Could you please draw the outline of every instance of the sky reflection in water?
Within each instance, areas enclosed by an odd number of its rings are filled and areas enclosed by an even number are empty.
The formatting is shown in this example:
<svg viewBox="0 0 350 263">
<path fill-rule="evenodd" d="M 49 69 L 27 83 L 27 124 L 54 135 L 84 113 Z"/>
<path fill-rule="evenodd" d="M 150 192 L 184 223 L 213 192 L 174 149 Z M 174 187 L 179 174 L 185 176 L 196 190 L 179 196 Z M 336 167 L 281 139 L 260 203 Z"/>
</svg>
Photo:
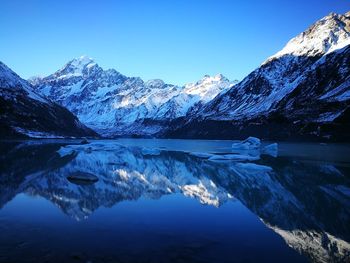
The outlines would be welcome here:
<svg viewBox="0 0 350 263">
<path fill-rule="evenodd" d="M 219 155 L 232 154 L 230 141 L 152 140 L 140 140 L 124 139 L 112 141 L 97 141 L 84 145 L 74 144 L 77 142 L 47 141 L 1 142 L 0 213 L 0 262 L 37 262 L 38 257 L 47 262 L 71 261 L 76 262 L 223 262 L 262 261 L 268 262 L 341 261 L 349 261 L 350 245 L 350 216 L 349 145 L 279 144 L 279 155 L 260 154 L 257 161 L 213 161 L 195 156 L 193 152 Z M 97 175 L 99 182 L 83 185 L 68 181 L 66 177 L 77 171 Z"/>
</svg>

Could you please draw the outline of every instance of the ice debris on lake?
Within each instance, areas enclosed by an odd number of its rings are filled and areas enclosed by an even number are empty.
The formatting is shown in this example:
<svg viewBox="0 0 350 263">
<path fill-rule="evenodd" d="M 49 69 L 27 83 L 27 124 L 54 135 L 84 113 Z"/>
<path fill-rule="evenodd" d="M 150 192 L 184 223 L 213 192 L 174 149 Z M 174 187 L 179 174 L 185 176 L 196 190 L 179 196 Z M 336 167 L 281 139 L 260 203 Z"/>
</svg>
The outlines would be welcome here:
<svg viewBox="0 0 350 263">
<path fill-rule="evenodd" d="M 194 156 L 200 158 L 207 159 L 213 156 L 214 156 L 214 154 L 202 152 L 190 152 L 189 155 Z"/>
<path fill-rule="evenodd" d="M 278 153 L 278 145 L 277 143 L 273 143 L 271 144 L 270 144 L 264 147 L 263 148 L 261 152 L 263 153 L 261 154 L 265 154 L 275 157 L 277 157 Z"/>
<path fill-rule="evenodd" d="M 263 147 L 259 138 L 253 137 L 249 137 L 243 141 L 238 142 L 234 142 L 232 145 L 232 150 L 235 151 L 240 151 L 244 150 L 249 151 L 258 151 L 262 154 L 265 154 L 270 155 L 274 157 L 277 157 L 278 151 L 278 145 L 277 143 L 273 143 Z"/>
<path fill-rule="evenodd" d="M 234 161 L 255 161 L 260 159 L 260 158 L 259 154 L 258 156 L 242 154 L 225 154 L 223 155 L 214 155 L 209 158 L 210 161 L 223 161 L 227 160 Z"/>
<path fill-rule="evenodd" d="M 59 157 L 64 157 L 64 156 L 73 154 L 75 152 L 74 149 L 73 149 L 70 147 L 62 147 L 56 152 L 61 156 Z"/>
<path fill-rule="evenodd" d="M 146 155 L 160 155 L 161 151 L 159 149 L 151 148 L 142 148 L 141 153 L 143 153 L 141 154 L 145 156 Z"/>
<path fill-rule="evenodd" d="M 228 161 L 245 162 L 256 161 L 260 159 L 261 154 L 265 154 L 270 155 L 277 158 L 278 150 L 278 143 L 273 143 L 266 146 L 262 146 L 260 139 L 254 137 L 250 137 L 243 141 L 237 141 L 232 144 L 232 153 L 218 153 L 196 152 L 190 152 L 189 154 L 198 158 L 207 159 L 211 161 L 222 162 Z"/>
<path fill-rule="evenodd" d="M 247 150 L 258 149 L 261 147 L 261 143 L 260 139 L 259 139 L 255 137 L 249 137 L 243 141 L 238 142 L 234 142 L 232 145 L 232 149 L 237 150 Z"/>
<path fill-rule="evenodd" d="M 217 153 L 195 152 L 190 152 L 189 154 L 196 157 L 210 160 L 211 161 L 221 162 L 228 161 L 244 162 L 255 161 L 259 160 L 261 154 L 267 154 L 277 158 L 278 150 L 278 143 L 273 143 L 266 146 L 262 146 L 260 139 L 255 137 L 249 137 L 242 141 L 237 141 L 232 144 L 232 153 L 225 153 L 221 154 Z"/>
</svg>

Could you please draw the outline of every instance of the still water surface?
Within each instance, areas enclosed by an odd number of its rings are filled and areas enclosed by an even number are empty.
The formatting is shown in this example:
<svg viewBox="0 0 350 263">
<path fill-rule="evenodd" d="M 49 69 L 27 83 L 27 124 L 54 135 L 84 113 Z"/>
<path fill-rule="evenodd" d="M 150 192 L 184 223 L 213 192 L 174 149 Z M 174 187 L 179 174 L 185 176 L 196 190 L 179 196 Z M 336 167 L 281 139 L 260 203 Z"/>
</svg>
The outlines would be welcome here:
<svg viewBox="0 0 350 263">
<path fill-rule="evenodd" d="M 82 146 L 76 141 L 1 141 L 0 149 L 0 262 L 328 262 L 350 262 L 350 146 L 297 143 L 280 143 L 278 152 L 245 152 L 239 154 L 256 156 L 255 160 L 209 160 L 209 154 L 220 155 L 232 154 L 231 141 L 119 139 L 121 140 L 92 141 Z M 79 172 L 97 176 L 98 182 L 71 181 L 66 178 Z"/>
</svg>

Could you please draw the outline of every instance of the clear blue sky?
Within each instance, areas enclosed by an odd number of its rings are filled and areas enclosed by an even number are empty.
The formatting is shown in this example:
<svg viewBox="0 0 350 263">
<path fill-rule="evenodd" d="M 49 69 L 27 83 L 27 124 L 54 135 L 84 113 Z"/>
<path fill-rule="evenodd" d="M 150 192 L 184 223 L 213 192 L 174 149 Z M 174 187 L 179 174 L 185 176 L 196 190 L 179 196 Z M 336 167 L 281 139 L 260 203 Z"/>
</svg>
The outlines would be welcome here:
<svg viewBox="0 0 350 263">
<path fill-rule="evenodd" d="M 1 0 L 0 9 L 0 60 L 9 66 L 24 78 L 36 75 L 47 75 L 62 67 L 70 59 L 85 54 L 93 58 L 104 68 L 114 68 L 127 76 L 139 76 L 145 79 L 160 78 L 169 83 L 180 84 L 196 81 L 204 75 L 221 73 L 231 79 L 241 79 L 267 58 L 282 48 L 288 40 L 305 29 L 317 20 L 331 12 L 344 13 L 350 10 L 350 1 L 346 0 L 218 0 L 149 0 L 79 1 L 75 0 L 63 1 Z"/>
</svg>

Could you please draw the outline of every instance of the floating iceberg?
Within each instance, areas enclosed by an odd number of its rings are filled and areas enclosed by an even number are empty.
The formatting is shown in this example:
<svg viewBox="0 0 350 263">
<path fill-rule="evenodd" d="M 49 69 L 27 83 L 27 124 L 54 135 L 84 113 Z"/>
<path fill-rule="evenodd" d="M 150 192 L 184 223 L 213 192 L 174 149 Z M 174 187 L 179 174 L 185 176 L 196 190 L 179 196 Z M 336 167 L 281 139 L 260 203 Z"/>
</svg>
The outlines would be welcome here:
<svg viewBox="0 0 350 263">
<path fill-rule="evenodd" d="M 232 151 L 241 154 L 244 152 L 244 154 L 250 155 L 257 156 L 261 154 L 265 154 L 273 156 L 273 157 L 277 157 L 278 153 L 278 145 L 277 143 L 273 143 L 263 147 L 261 143 L 260 139 L 259 139 L 255 137 L 249 137 L 243 141 L 238 142 L 234 142 L 232 145 Z"/>
<path fill-rule="evenodd" d="M 60 156 L 61 157 L 65 156 L 66 155 L 74 154 L 75 152 L 75 150 L 70 147 L 61 147 L 57 152 Z"/>
<path fill-rule="evenodd" d="M 242 174 L 244 170 L 245 175 L 246 174 L 256 173 L 263 172 L 269 172 L 273 170 L 271 167 L 263 165 L 251 163 L 238 163 L 234 166 L 239 169 Z"/>
<path fill-rule="evenodd" d="M 261 153 L 264 154 L 270 155 L 274 157 L 277 157 L 278 153 L 278 145 L 277 143 L 274 143 L 270 144 L 266 146 L 262 149 Z"/>
<path fill-rule="evenodd" d="M 207 159 L 213 156 L 214 156 L 214 155 L 210 153 L 200 152 L 190 152 L 189 155 L 194 156 L 200 158 Z"/>
<path fill-rule="evenodd" d="M 245 161 L 255 161 L 260 159 L 260 156 L 256 156 L 241 154 L 225 154 L 223 155 L 214 155 L 209 158 L 210 161 L 224 161 L 228 160 L 233 161 L 240 161 L 238 162 Z"/>
<path fill-rule="evenodd" d="M 249 137 L 243 141 L 238 142 L 234 142 L 232 145 L 232 149 L 237 150 L 251 150 L 258 149 L 261 147 L 261 143 L 260 139 L 259 139 L 255 137 Z"/>
<path fill-rule="evenodd" d="M 142 155 L 146 156 L 144 155 L 160 155 L 161 151 L 158 149 L 144 148 L 143 147 L 141 151 Z"/>
</svg>

